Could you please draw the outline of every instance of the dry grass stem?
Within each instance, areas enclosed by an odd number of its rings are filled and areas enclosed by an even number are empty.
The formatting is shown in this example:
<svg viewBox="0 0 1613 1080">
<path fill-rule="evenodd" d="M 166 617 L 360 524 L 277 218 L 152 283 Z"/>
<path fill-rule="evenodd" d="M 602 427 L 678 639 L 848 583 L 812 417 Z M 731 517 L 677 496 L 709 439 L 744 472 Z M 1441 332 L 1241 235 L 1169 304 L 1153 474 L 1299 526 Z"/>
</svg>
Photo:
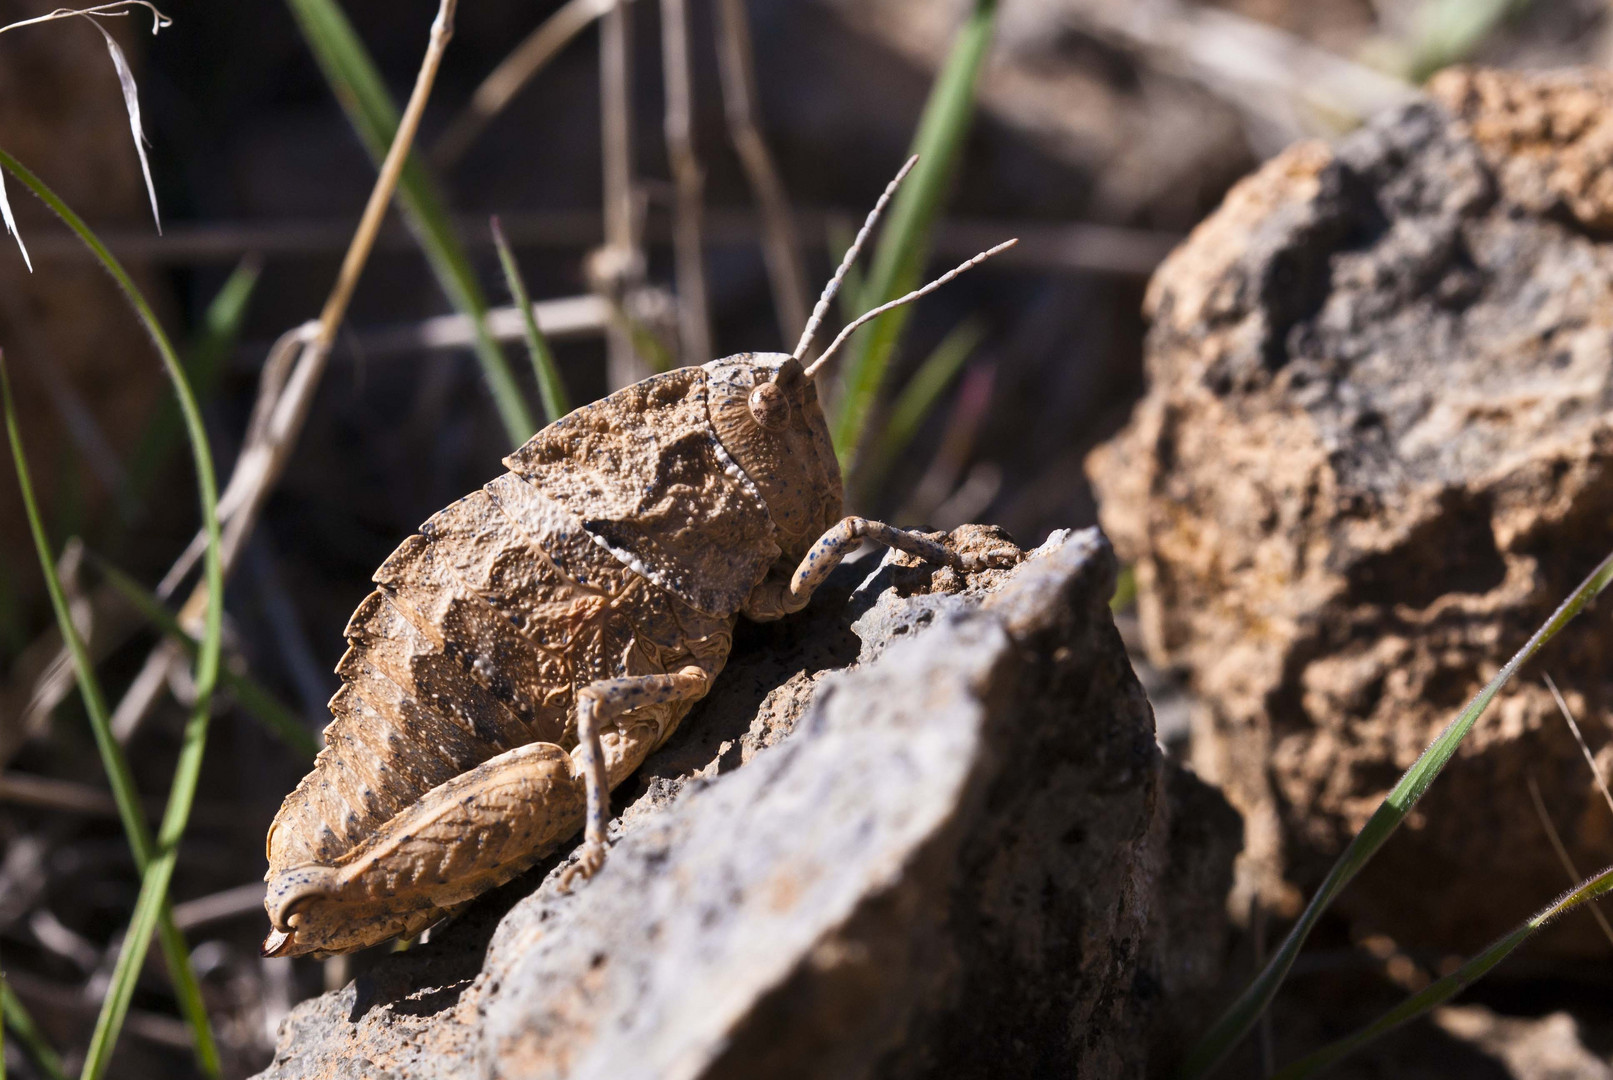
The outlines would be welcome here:
<svg viewBox="0 0 1613 1080">
<path fill-rule="evenodd" d="M 600 83 L 604 246 L 592 256 L 589 276 L 596 290 L 618 307 L 643 278 L 644 260 L 638 244 L 637 197 L 633 180 L 632 113 L 632 74 L 629 9 L 620 3 L 602 16 L 600 42 Z M 607 354 L 607 387 L 612 390 L 636 382 L 650 373 L 646 364 L 637 356 L 631 332 L 614 319 L 606 332 Z"/>
<path fill-rule="evenodd" d="M 353 338 L 355 349 L 368 358 L 424 351 L 468 347 L 474 339 L 474 327 L 470 318 L 461 313 L 430 317 L 413 323 L 358 333 Z M 610 302 L 595 294 L 532 302 L 531 309 L 541 331 L 550 341 L 593 337 L 603 333 L 610 324 L 612 314 Z M 520 310 L 511 305 L 489 309 L 485 325 L 493 338 L 502 342 L 519 341 L 525 336 Z"/>
<path fill-rule="evenodd" d="M 0 773 L 0 801 L 69 813 L 115 818 L 117 812 L 115 801 L 105 790 L 84 784 L 14 772 Z"/>
<path fill-rule="evenodd" d="M 173 919 L 182 931 L 188 931 L 207 924 L 248 915 L 261 915 L 266 885 L 260 880 L 173 905 Z"/>
<path fill-rule="evenodd" d="M 54 626 L 43 633 L 25 649 L 12 668 L 12 683 L 0 697 L 0 768 L 9 762 L 23 741 L 45 732 L 54 709 L 74 690 L 74 676 L 71 656 Z M 141 620 L 114 590 L 99 586 L 88 594 L 87 609 L 83 620 L 75 610 L 75 622 L 82 622 L 81 633 L 93 661 L 98 662 L 120 647 L 141 624 Z"/>
<path fill-rule="evenodd" d="M 1069 18 L 1146 54 L 1157 66 L 1194 80 L 1242 111 L 1260 152 L 1273 154 L 1298 138 L 1352 127 L 1368 116 L 1414 98 L 1417 88 L 1399 79 L 1316 46 L 1288 32 L 1234 12 L 1169 1 L 1146 4 L 1086 4 L 1071 8 Z"/>
<path fill-rule="evenodd" d="M 226 571 L 232 568 L 263 506 L 291 456 L 334 341 L 395 190 L 452 32 L 457 0 L 442 0 L 430 33 L 427 49 L 407 104 L 333 288 L 317 321 L 288 331 L 276 345 L 265 368 L 253 414 L 237 464 L 220 499 L 219 513 L 225 524 L 222 551 Z M 158 597 L 168 598 L 206 544 L 198 535 L 157 588 Z M 180 612 L 181 625 L 191 627 L 205 604 L 205 589 L 198 586 Z"/>
<path fill-rule="evenodd" d="M 147 140 L 143 130 L 137 87 L 132 70 L 122 49 L 97 19 L 105 17 L 121 17 L 130 13 L 129 8 L 139 7 L 147 9 L 153 17 L 152 35 L 172 24 L 172 20 L 147 0 L 121 0 L 119 2 L 78 9 L 60 8 L 44 15 L 0 26 L 0 33 L 65 18 L 82 18 L 94 26 L 104 39 L 118 79 L 157 231 L 161 233 L 160 215 L 146 151 Z M 0 215 L 9 231 L 16 239 L 31 270 L 31 263 L 16 228 L 0 181 Z"/>
<path fill-rule="evenodd" d="M 345 314 L 359 277 L 374 245 L 375 238 L 392 198 L 415 137 L 444 53 L 452 36 L 457 0 L 442 0 L 431 28 L 427 50 L 392 144 L 384 160 L 333 289 L 320 315 L 320 332 L 315 342 L 328 349 Z"/>
<path fill-rule="evenodd" d="M 172 640 L 164 639 L 157 644 L 147 656 L 141 668 L 124 692 L 111 716 L 112 733 L 120 744 L 126 745 L 153 711 L 176 672 L 176 665 L 183 666 L 186 662 L 185 654 Z"/>
<path fill-rule="evenodd" d="M 162 230 L 160 216 L 146 148 L 147 140 L 143 130 L 137 87 L 132 70 L 123 51 L 111 34 L 92 17 L 86 14 L 84 18 L 93 25 L 102 36 L 114 66 L 124 100 L 134 144 L 148 195 L 156 229 L 159 234 Z M 154 25 L 153 33 L 158 29 L 158 25 Z"/>
<path fill-rule="evenodd" d="M 61 19 L 84 16 L 121 17 L 130 14 L 130 9 L 138 7 L 148 10 L 153 16 L 153 34 L 172 24 L 172 20 L 164 14 L 149 0 L 118 0 L 116 2 L 76 9 L 68 8 L 58 8 L 44 15 L 13 22 L 0 27 L 0 33 L 24 27 Z"/>
<path fill-rule="evenodd" d="M 1016 218 L 990 219 L 949 218 L 935 225 L 933 254 L 939 259 L 960 259 L 989 245 L 1002 235 L 1019 235 L 1021 242 L 1003 262 L 1020 269 L 1147 278 L 1183 236 L 1172 231 Z M 119 258 L 145 261 L 157 266 L 232 265 L 251 253 L 270 258 L 325 257 L 345 250 L 352 237 L 351 222 L 337 219 L 294 219 L 269 225 L 243 221 L 202 224 L 171 224 L 161 239 L 143 231 L 108 229 L 100 236 Z M 581 250 L 596 245 L 603 224 L 599 211 L 540 211 L 500 214 L 507 235 L 517 247 Z M 706 248 L 765 246 L 773 223 L 756 211 L 706 207 L 702 218 Z M 833 247 L 830 223 L 852 215 L 830 210 L 804 207 L 791 211 L 800 234 L 810 246 Z M 74 237 L 45 234 L 32 239 L 30 251 L 44 260 L 78 263 L 95 259 Z M 376 250 L 418 250 L 418 240 L 400 223 L 384 223 L 376 241 Z M 471 249 L 489 247 L 481 217 L 456 216 L 453 223 Z M 660 245 L 671 240 L 670 223 L 657 214 L 641 223 L 644 241 Z M 786 342 L 799 335 L 801 323 L 789 326 Z"/>
<path fill-rule="evenodd" d="M 1613 812 L 1613 796 L 1577 723 L 1553 680 L 1546 674 L 1544 680 L 1586 760 L 1596 785 L 1603 795 L 1609 807 L 1610 812 Z M 1575 881 L 1580 880 L 1576 874 Z"/>
<path fill-rule="evenodd" d="M 478 139 L 487 126 L 531 80 L 568 44 L 594 21 L 618 4 L 622 0 L 568 0 L 520 43 L 478 86 L 469 103 L 451 122 L 429 152 L 433 163 L 446 170 Z"/>
<path fill-rule="evenodd" d="M 692 125 L 693 94 L 688 35 L 688 14 L 685 0 L 661 0 L 663 60 L 665 96 L 664 128 L 675 192 L 673 237 L 680 351 L 682 363 L 703 363 L 712 358 L 709 313 L 703 261 L 702 220 L 704 174 L 695 150 Z"/>
<path fill-rule="evenodd" d="M 796 227 L 784 184 L 763 136 L 756 116 L 754 60 L 748 16 L 743 0 L 718 0 L 718 58 L 726 118 L 731 138 L 760 211 L 762 246 L 782 341 L 786 343 L 806 324 L 808 295 Z"/>
<path fill-rule="evenodd" d="M 1555 854 L 1569 877 L 1571 885 L 1583 880 L 1551 819 L 1533 774 L 1527 776 L 1527 785 L 1536 812 Z M 1613 928 L 1597 904 L 1589 904 L 1589 909 L 1608 941 L 1613 945 Z"/>
<path fill-rule="evenodd" d="M 60 19 L 82 17 L 94 25 L 104 38 L 120 84 L 135 144 L 158 232 L 162 227 L 145 147 L 146 142 L 141 123 L 137 89 L 131 69 L 123 52 L 107 31 L 95 20 L 99 17 L 118 17 L 127 15 L 131 7 L 143 7 L 151 12 L 153 19 L 152 34 L 156 33 L 172 21 L 147 0 L 120 0 L 116 2 L 80 9 L 60 8 L 41 16 L 17 21 L 0 27 L 0 33 Z M 9 235 L 15 239 L 27 267 L 32 272 L 31 258 L 18 230 L 6 192 L 3 176 L 0 176 L 0 219 Z"/>
</svg>

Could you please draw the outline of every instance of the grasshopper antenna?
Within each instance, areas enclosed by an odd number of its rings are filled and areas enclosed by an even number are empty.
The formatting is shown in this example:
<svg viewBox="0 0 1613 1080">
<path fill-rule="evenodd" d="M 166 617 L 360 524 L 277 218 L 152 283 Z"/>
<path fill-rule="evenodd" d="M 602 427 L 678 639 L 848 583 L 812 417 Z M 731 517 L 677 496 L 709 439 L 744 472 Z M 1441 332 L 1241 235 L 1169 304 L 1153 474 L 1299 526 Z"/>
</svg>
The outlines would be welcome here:
<svg viewBox="0 0 1613 1080">
<path fill-rule="evenodd" d="M 1013 246 L 1019 241 L 1015 237 L 980 253 L 920 288 L 868 311 L 843 328 L 827 349 L 809 366 L 805 368 L 803 374 L 809 380 L 820 370 L 842 344 L 861 326 L 885 312 L 913 301 L 937 289 L 963 273 L 993 256 Z"/>
<path fill-rule="evenodd" d="M 830 304 L 837 293 L 849 268 L 855 261 L 863 244 L 889 201 L 899 186 L 918 161 L 918 155 L 913 155 L 905 163 L 879 198 L 845 254 L 839 267 L 824 289 L 807 322 L 802 335 L 792 354 L 798 362 L 803 358 Z"/>
</svg>

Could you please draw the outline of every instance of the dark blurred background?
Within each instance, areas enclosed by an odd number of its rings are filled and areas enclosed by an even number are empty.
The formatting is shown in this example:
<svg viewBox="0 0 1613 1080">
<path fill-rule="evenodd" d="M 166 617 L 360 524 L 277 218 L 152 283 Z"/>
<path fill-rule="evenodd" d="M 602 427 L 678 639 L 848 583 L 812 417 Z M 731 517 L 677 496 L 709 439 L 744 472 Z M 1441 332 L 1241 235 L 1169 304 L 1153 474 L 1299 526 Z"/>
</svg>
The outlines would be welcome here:
<svg viewBox="0 0 1613 1080">
<path fill-rule="evenodd" d="M 1080 0 L 1002 0 L 973 125 L 933 244 L 932 274 L 1009 235 L 1022 245 L 916 305 L 887 382 L 896 388 L 965 320 L 977 321 L 979 340 L 903 452 L 851 486 L 853 509 L 908 524 L 998 523 L 1029 547 L 1053 529 L 1096 521 L 1081 460 L 1121 425 L 1142 386 L 1143 297 L 1149 270 L 1248 170 L 1292 140 L 1342 132 L 1443 64 L 1467 58 L 1524 67 L 1602 61 L 1608 46 L 1606 5 L 1590 0 L 1236 0 L 1215 4 Z M 175 24 L 153 39 L 146 15 L 108 22 L 134 62 L 165 236 L 156 238 L 115 77 L 98 33 L 75 19 L 0 35 L 0 145 L 39 172 L 124 255 L 178 341 L 196 341 L 208 306 L 243 259 L 261 270 L 238 333 L 205 398 L 206 423 L 224 476 L 241 444 L 271 341 L 319 312 L 376 173 L 285 4 L 265 0 L 165 5 Z M 366 270 L 296 450 L 230 583 L 230 653 L 316 732 L 323 724 L 343 627 L 376 566 L 424 517 L 495 475 L 510 444 L 469 349 L 412 346 L 423 320 L 453 311 L 395 214 Z M 8 978 L 59 1048 L 83 1046 L 138 879 L 103 795 L 104 782 L 76 697 L 38 706 L 56 644 L 9 467 L 0 471 L 0 939 Z M 167 390 L 156 355 L 115 289 L 60 225 L 13 182 L 8 188 L 36 268 L 30 276 L 9 243 L 0 250 L 0 329 L 54 546 L 75 538 L 149 585 L 159 579 L 197 526 L 193 481 L 178 443 L 138 494 L 127 488 L 135 454 Z M 747 5 L 755 51 L 757 117 L 794 211 L 808 287 L 814 298 L 851 230 L 905 157 L 931 85 L 972 2 L 960 0 L 755 0 Z M 535 300 L 587 296 L 589 254 L 603 238 L 598 28 L 591 25 L 544 67 L 438 177 L 491 303 L 510 303 L 488 234 L 488 215 L 501 214 Z M 250 903 L 267 822 L 306 764 L 233 710 L 220 715 L 174 891 L 180 901 L 204 899 L 190 934 L 235 1075 L 263 1065 L 285 1007 L 340 974 L 257 959 L 262 913 Z M 705 171 L 707 289 L 715 354 L 785 348 L 762 254 L 756 204 L 725 122 L 713 0 L 689 0 L 696 153 Z M 647 257 L 646 298 L 668 300 L 674 281 L 658 4 L 630 3 L 634 176 Z M 489 73 L 560 4 L 464 1 L 418 145 L 431 149 Z M 414 80 L 435 4 L 348 0 L 343 6 L 400 104 Z M 152 962 L 125 1039 L 119 1073 L 168 1075 L 191 1066 L 158 960 Z M 129 747 L 143 791 L 165 792 L 184 709 L 165 696 L 132 731 Z M 607 392 L 606 344 L 597 329 L 555 336 L 555 354 L 575 402 Z M 118 632 L 100 610 L 105 680 L 116 699 L 144 664 L 155 637 Z M 42 2 L 0 0 L 0 26 L 45 12 Z M 503 347 L 530 400 L 537 401 L 521 341 Z M 81 608 L 92 609 L 93 570 L 80 567 Z"/>
</svg>

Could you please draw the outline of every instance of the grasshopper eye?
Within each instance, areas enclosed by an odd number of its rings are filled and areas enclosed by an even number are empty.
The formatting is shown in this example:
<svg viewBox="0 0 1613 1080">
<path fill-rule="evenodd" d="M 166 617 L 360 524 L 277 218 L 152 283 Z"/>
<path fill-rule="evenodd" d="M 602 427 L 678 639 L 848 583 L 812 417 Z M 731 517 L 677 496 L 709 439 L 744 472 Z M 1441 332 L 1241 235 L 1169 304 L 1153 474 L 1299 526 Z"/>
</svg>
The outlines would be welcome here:
<svg viewBox="0 0 1613 1080">
<path fill-rule="evenodd" d="M 790 408 L 786 393 L 770 381 L 758 384 L 748 397 L 748 406 L 754 420 L 764 429 L 775 430 L 785 427 L 789 418 Z"/>
</svg>

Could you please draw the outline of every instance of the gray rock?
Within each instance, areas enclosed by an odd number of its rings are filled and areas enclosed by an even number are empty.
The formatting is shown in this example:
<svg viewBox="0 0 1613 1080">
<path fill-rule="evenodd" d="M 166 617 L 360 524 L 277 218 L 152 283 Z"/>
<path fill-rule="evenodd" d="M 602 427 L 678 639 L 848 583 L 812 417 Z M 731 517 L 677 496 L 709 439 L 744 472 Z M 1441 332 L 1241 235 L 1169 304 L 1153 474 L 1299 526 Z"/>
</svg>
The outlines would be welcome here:
<svg viewBox="0 0 1613 1080">
<path fill-rule="evenodd" d="M 1106 609 L 1116 570 L 1107 542 L 1095 531 L 1055 536 L 1016 569 L 962 578 L 889 557 L 873 572 L 848 567 L 801 618 L 747 630 L 716 690 L 641 775 L 604 872 L 572 895 L 559 895 L 552 863 L 485 898 L 423 945 L 387 959 L 343 990 L 303 1004 L 286 1020 L 269 1077 L 580 1077 L 1142 1075 L 1168 1065 L 1183 1024 L 1197 1024 L 1219 974 L 1225 934 L 1223 903 L 1240 824 L 1218 795 L 1160 757 L 1149 710 Z M 965 526 L 959 543 L 998 543 L 989 531 Z"/>
</svg>

